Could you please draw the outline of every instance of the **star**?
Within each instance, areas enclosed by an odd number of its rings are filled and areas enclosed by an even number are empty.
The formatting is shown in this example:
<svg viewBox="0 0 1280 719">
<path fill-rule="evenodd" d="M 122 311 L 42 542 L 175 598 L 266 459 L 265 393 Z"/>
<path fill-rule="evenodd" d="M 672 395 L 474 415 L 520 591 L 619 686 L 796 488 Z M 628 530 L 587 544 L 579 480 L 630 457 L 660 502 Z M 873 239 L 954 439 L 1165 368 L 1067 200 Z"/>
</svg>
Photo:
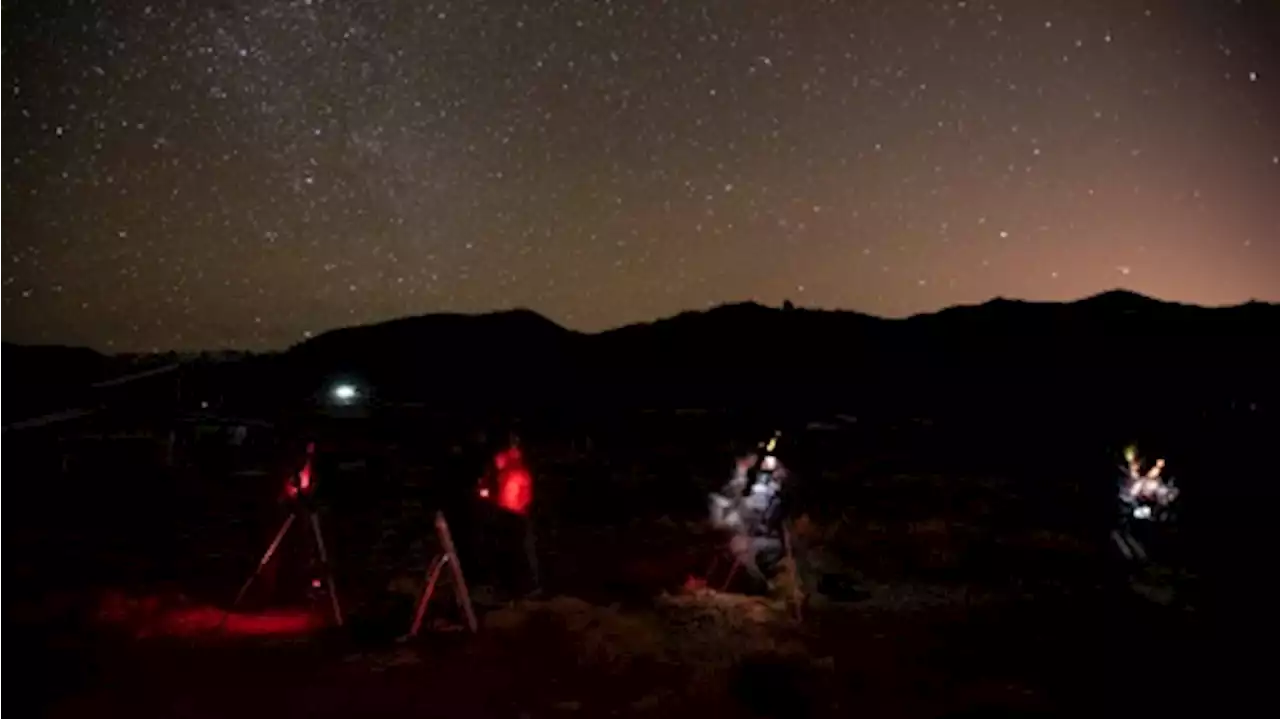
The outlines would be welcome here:
<svg viewBox="0 0 1280 719">
<path fill-rule="evenodd" d="M 1269 28 L 1280 26 L 1277 3 L 1213 3 L 1197 16 L 1114 3 L 955 3 L 924 13 L 893 2 L 778 4 L 767 12 L 730 12 L 683 3 L 517 2 L 459 3 L 238 0 L 233 3 L 68 3 L 18 3 L 6 13 L 5 52 L 15 59 L 5 85 L 4 339 L 129 351 L 223 347 L 274 351 L 338 327 L 434 312 L 481 312 L 524 306 L 574 330 L 597 331 L 750 297 L 775 304 L 800 291 L 807 305 L 897 316 L 1003 297 L 1063 301 L 1132 282 L 1164 299 L 1207 304 L 1280 299 L 1280 123 L 1276 123 Z"/>
</svg>

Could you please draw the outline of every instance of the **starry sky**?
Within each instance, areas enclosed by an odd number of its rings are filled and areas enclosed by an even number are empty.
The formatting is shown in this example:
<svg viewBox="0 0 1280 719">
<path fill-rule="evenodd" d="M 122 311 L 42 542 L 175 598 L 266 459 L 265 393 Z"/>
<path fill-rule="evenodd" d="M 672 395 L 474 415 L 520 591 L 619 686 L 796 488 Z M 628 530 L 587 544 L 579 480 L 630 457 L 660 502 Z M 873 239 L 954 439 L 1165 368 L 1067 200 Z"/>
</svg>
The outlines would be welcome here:
<svg viewBox="0 0 1280 719">
<path fill-rule="evenodd" d="M 105 351 L 283 348 L 326 329 L 430 312 L 529 307 L 570 328 L 593 331 L 732 301 L 751 300 L 901 316 L 994 297 L 1065 301 L 1120 286 L 1165 299 L 1207 304 L 1280 299 L 1280 4 L 1270 0 L 956 0 L 952 1 L 668 0 L 220 0 L 38 1 L 6 4 L 3 19 L 3 335 L 9 341 L 87 345 Z"/>
</svg>

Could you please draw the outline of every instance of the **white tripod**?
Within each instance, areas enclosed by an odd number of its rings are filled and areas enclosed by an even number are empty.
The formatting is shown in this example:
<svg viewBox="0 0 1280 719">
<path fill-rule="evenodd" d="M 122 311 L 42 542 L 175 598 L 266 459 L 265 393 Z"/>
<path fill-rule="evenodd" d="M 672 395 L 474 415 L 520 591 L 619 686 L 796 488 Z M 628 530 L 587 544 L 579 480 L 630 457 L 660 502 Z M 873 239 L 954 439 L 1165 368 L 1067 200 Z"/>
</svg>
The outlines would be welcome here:
<svg viewBox="0 0 1280 719">
<path fill-rule="evenodd" d="M 447 565 L 450 569 L 453 581 L 453 592 L 466 620 L 468 628 L 473 633 L 478 631 L 478 623 L 470 599 L 469 592 L 444 513 L 437 510 L 434 523 L 441 550 L 429 564 L 426 584 L 418 602 L 414 618 L 406 638 L 417 637 L 427 610 L 443 571 Z"/>
</svg>

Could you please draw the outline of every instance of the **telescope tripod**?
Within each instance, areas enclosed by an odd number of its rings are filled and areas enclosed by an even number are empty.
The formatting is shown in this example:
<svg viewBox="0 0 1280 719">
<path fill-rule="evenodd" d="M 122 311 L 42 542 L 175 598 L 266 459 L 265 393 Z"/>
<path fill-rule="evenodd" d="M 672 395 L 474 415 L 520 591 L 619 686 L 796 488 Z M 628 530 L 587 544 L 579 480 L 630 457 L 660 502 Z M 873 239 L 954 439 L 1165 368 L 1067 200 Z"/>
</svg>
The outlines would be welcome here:
<svg viewBox="0 0 1280 719">
<path fill-rule="evenodd" d="M 468 629 L 473 633 L 478 632 L 478 624 L 470 598 L 469 592 L 444 513 L 437 510 L 434 522 L 440 550 L 430 563 L 427 572 L 427 582 L 419 599 L 412 624 L 405 639 L 416 637 L 420 629 L 430 602 L 444 570 L 448 566 L 452 575 L 454 596 L 465 617 Z"/>
<path fill-rule="evenodd" d="M 332 571 L 320 525 L 319 515 L 308 502 L 295 501 L 290 513 L 278 531 L 253 572 L 241 587 L 232 605 L 233 610 L 239 605 L 256 579 L 260 576 L 275 554 L 291 528 L 300 517 L 304 523 L 310 526 L 318 558 L 324 573 L 324 579 L 330 600 L 333 617 L 337 626 L 343 626 L 343 619 Z"/>
<path fill-rule="evenodd" d="M 1144 544 L 1125 527 L 1111 531 L 1111 538 L 1125 560 L 1143 562 L 1149 558 Z"/>
<path fill-rule="evenodd" d="M 751 576 L 761 582 L 768 583 L 769 579 L 761 570 L 754 560 L 745 561 L 742 554 L 734 550 L 731 544 L 730 550 L 714 556 L 706 574 L 707 583 L 711 584 L 711 580 L 721 563 L 722 554 L 731 559 L 728 573 L 716 591 L 726 592 L 741 569 L 745 569 Z M 782 527 L 780 538 L 783 550 L 782 559 L 789 561 L 793 572 L 795 585 L 788 600 L 792 607 L 796 621 L 801 621 L 803 617 L 803 591 L 800 585 L 800 569 L 796 561 L 793 538 L 786 522 Z"/>
</svg>

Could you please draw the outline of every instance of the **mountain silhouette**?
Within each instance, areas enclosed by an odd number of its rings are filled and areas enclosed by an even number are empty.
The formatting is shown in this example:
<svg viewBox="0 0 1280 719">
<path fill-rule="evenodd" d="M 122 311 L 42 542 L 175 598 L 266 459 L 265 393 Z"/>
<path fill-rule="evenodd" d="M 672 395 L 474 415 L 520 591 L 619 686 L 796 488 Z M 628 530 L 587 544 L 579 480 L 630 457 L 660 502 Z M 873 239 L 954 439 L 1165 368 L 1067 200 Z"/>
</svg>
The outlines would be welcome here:
<svg viewBox="0 0 1280 719">
<path fill-rule="evenodd" d="M 1058 411 L 1073 415 L 1123 405 L 1149 415 L 1179 406 L 1216 407 L 1229 403 L 1275 406 L 1280 358 L 1280 306 L 1257 302 L 1214 308 L 1172 303 L 1117 289 L 1065 304 L 1002 299 L 891 320 L 855 312 L 771 307 L 752 302 L 730 304 L 592 334 L 567 329 L 534 312 L 522 309 L 475 315 L 433 314 L 326 332 L 274 355 L 204 365 L 200 384 L 257 407 L 323 402 L 325 389 L 340 380 L 359 382 L 379 404 L 413 403 L 441 410 L 535 408 L 565 410 L 679 407 L 794 408 L 799 412 L 855 408 L 902 415 L 986 412 L 1026 416 Z M 110 358 L 88 350 L 19 347 L 6 343 L 4 356 L 29 379 L 20 397 L 6 397 L 5 409 L 64 400 L 67 386 L 97 382 L 114 367 Z"/>
<path fill-rule="evenodd" d="M 7 421 L 63 408 L 76 402 L 80 388 L 110 376 L 110 361 L 108 357 L 90 349 L 50 345 L 21 345 L 3 342 L 3 356 L 10 381 L 6 387 L 3 409 Z"/>
<path fill-rule="evenodd" d="M 358 376 L 378 387 L 379 395 L 445 404 L 464 401 L 484 404 L 737 406 L 797 402 L 835 405 L 850 402 L 906 406 L 1036 396 L 1038 402 L 1100 400 L 1106 396 L 1158 397 L 1174 388 L 1180 396 L 1272 392 L 1275 384 L 1270 367 L 1280 366 L 1280 306 L 1254 302 L 1230 307 L 1210 308 L 1166 302 L 1127 291 L 1111 291 L 1070 303 L 1030 302 L 1002 299 L 899 319 L 887 319 L 849 311 L 774 308 L 750 302 L 726 305 L 592 334 L 570 331 L 526 309 L 483 315 L 430 315 L 326 333 L 287 350 L 282 359 L 292 377 L 308 387 L 336 375 Z"/>
</svg>

